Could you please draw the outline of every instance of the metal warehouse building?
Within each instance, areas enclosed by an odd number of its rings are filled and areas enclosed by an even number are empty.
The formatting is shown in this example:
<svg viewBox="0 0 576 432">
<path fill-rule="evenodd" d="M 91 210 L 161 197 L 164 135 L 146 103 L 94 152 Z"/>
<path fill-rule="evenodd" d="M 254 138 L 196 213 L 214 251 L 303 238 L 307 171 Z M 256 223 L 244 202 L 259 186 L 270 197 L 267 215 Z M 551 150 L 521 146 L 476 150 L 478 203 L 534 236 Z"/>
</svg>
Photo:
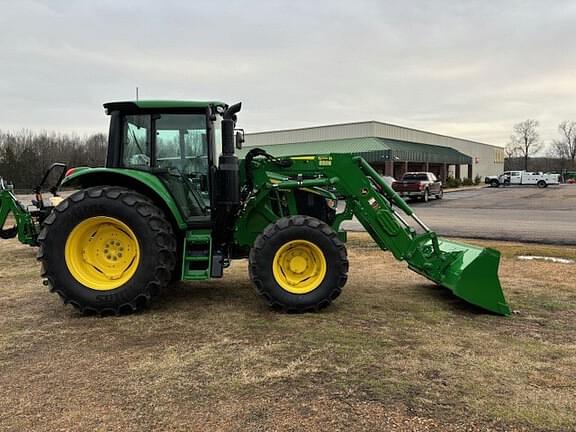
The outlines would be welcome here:
<svg viewBox="0 0 576 432">
<path fill-rule="evenodd" d="M 482 143 L 374 121 L 368 121 L 295 129 L 252 133 L 246 134 L 246 152 L 251 147 L 260 147 L 276 156 L 336 153 L 353 153 L 363 157 L 382 174 L 400 178 L 405 171 L 428 171 L 433 172 L 444 181 L 449 176 L 461 178 L 474 178 L 477 174 L 481 177 L 499 174 L 503 171 L 504 153 L 501 147 Z"/>
</svg>

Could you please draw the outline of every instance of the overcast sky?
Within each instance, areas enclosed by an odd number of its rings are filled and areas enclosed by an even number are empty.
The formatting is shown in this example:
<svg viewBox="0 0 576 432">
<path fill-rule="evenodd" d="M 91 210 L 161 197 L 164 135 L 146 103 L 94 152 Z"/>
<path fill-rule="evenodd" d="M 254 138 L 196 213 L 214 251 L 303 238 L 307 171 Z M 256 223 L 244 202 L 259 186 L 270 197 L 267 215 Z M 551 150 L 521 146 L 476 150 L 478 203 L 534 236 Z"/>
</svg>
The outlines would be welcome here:
<svg viewBox="0 0 576 432">
<path fill-rule="evenodd" d="M 238 1 L 0 0 L 0 129 L 43 129 L 84 133 L 107 130 L 107 119 L 101 106 L 105 101 L 134 99 L 136 86 L 140 86 L 140 98 L 212 99 L 244 103 L 239 123 L 248 132 L 364 120 L 377 120 L 500 145 L 507 143 L 513 124 L 528 118 L 538 119 L 543 139 L 557 138 L 557 124 L 563 120 L 576 120 L 576 1 L 311 1 Z"/>
</svg>

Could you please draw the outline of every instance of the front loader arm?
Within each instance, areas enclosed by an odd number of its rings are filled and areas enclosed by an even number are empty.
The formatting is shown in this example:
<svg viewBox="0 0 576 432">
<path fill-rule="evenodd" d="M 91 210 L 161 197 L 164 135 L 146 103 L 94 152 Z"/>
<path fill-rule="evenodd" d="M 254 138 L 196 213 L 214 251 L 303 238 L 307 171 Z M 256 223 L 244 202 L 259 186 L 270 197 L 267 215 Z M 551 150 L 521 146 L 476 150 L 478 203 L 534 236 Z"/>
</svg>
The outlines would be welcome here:
<svg viewBox="0 0 576 432">
<path fill-rule="evenodd" d="M 282 168 L 271 162 L 261 162 L 253 174 L 256 193 L 253 199 L 248 201 L 248 212 L 253 211 L 268 216 L 268 223 L 273 222 L 278 216 L 264 206 L 267 197 L 277 192 L 284 193 L 290 191 L 318 186 L 323 187 L 333 187 L 339 196 L 347 205 L 343 217 L 337 217 L 331 228 L 339 232 L 341 222 L 355 216 L 382 249 L 390 251 L 400 261 L 421 242 L 414 229 L 410 227 L 393 207 L 392 202 L 408 215 L 413 215 L 413 211 L 380 177 L 364 159 L 348 155 L 332 154 L 334 155 L 305 158 L 293 158 L 291 166 Z M 260 233 L 260 227 L 255 230 Z"/>
<path fill-rule="evenodd" d="M 337 233 L 343 221 L 355 216 L 381 249 L 390 251 L 396 259 L 406 261 L 411 269 L 438 284 L 451 289 L 453 293 L 469 302 L 499 314 L 509 315 L 510 311 L 503 296 L 498 277 L 499 252 L 492 249 L 475 247 L 438 238 L 415 214 L 413 210 L 380 176 L 363 158 L 346 154 L 329 154 L 331 155 L 287 158 L 253 162 L 251 175 L 255 191 L 239 216 L 238 223 L 248 225 L 253 224 L 251 232 L 262 232 L 258 225 L 275 222 L 276 215 L 272 208 L 267 208 L 270 202 L 267 198 L 273 194 L 289 198 L 291 191 L 315 186 L 332 187 L 346 204 L 345 212 L 336 217 L 332 226 Z M 406 217 L 412 218 L 420 228 L 420 234 L 406 221 Z M 291 163 L 277 163 L 289 159 Z"/>
</svg>

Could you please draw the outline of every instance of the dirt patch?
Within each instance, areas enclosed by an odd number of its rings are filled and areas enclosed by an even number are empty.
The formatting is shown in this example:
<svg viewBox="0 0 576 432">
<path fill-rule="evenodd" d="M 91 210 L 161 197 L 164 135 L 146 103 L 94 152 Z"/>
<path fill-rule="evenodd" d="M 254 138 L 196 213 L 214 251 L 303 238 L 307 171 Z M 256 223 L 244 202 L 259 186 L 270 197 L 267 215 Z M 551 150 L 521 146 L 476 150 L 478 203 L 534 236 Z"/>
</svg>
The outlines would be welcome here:
<svg viewBox="0 0 576 432">
<path fill-rule="evenodd" d="M 470 306 L 406 269 L 405 265 L 375 248 L 364 233 L 350 235 L 349 248 L 351 267 L 349 281 L 341 297 L 329 308 L 320 314 L 288 315 L 270 312 L 254 294 L 247 274 L 246 261 L 235 262 L 223 280 L 174 285 L 147 312 L 119 317 L 82 317 L 42 286 L 34 250 L 13 240 L 0 242 L 0 430 L 177 430 L 272 431 L 277 430 L 376 431 L 575 430 L 576 358 L 576 267 L 546 262 L 523 262 L 514 258 L 520 253 L 574 258 L 575 249 L 475 241 L 502 250 L 501 279 L 508 299 L 516 314 L 509 318 L 490 315 Z"/>
</svg>

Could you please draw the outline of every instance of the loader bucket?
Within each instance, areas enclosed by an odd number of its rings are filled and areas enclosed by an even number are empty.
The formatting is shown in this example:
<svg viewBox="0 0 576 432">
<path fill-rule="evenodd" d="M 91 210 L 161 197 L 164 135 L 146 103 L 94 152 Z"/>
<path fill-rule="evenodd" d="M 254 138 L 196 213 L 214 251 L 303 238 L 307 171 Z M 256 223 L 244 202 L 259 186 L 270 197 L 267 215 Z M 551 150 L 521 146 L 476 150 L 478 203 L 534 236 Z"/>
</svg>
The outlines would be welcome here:
<svg viewBox="0 0 576 432">
<path fill-rule="evenodd" d="M 497 314 L 510 315 L 510 309 L 506 301 L 499 281 L 498 272 L 500 254 L 497 250 L 464 244 L 443 239 L 439 239 L 439 246 L 441 251 L 446 258 L 446 265 L 434 277 L 426 276 L 440 285 L 449 289 L 458 297 L 470 303 Z"/>
</svg>

